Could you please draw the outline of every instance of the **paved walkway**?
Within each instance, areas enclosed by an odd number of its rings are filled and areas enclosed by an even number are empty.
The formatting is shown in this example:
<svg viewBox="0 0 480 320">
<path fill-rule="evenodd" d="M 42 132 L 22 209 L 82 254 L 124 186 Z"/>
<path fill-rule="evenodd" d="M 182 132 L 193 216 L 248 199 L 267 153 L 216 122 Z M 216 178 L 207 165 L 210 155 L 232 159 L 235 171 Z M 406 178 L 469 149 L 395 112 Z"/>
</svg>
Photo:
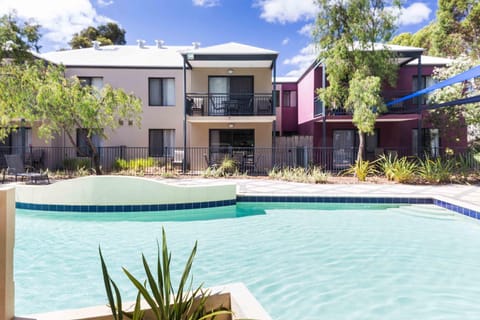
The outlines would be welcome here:
<svg viewBox="0 0 480 320">
<path fill-rule="evenodd" d="M 261 195 L 320 195 L 343 196 L 376 196 L 433 197 L 480 211 L 480 185 L 415 185 L 393 184 L 372 184 L 368 183 L 346 184 L 311 184 L 288 182 L 266 179 L 215 179 L 194 178 L 190 179 L 164 179 L 165 182 L 177 185 L 210 185 L 230 183 L 236 184 L 238 194 Z"/>
</svg>

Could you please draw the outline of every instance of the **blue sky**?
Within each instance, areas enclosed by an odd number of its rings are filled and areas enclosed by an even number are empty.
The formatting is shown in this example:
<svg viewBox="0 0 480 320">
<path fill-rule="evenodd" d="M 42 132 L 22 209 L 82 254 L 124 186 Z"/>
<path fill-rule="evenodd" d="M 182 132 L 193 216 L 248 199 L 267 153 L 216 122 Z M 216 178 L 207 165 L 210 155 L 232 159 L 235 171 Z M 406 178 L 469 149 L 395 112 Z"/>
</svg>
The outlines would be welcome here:
<svg viewBox="0 0 480 320">
<path fill-rule="evenodd" d="M 135 44 L 137 39 L 142 39 L 153 45 L 155 39 L 165 40 L 166 45 L 188 45 L 195 41 L 200 42 L 202 46 L 206 46 L 233 41 L 278 51 L 280 55 L 277 64 L 278 75 L 299 75 L 312 60 L 312 48 L 309 33 L 310 27 L 315 18 L 316 7 L 313 0 L 135 0 L 0 0 L 0 15 L 15 9 L 21 19 L 34 19 L 43 26 L 41 43 L 43 47 L 41 52 L 45 52 L 68 47 L 67 43 L 73 33 L 78 31 L 89 25 L 96 25 L 110 21 L 118 22 L 126 31 L 127 44 Z M 404 9 L 401 16 L 399 32 L 415 32 L 435 18 L 436 0 L 406 1 L 403 5 Z"/>
</svg>

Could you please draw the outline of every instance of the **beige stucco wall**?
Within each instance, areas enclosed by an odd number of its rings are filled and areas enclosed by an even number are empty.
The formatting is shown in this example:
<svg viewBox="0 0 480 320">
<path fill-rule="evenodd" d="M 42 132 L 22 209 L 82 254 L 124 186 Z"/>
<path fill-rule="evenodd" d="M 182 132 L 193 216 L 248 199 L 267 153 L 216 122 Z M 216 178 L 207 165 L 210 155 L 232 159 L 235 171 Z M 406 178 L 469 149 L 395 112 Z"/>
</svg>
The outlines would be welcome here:
<svg viewBox="0 0 480 320">
<path fill-rule="evenodd" d="M 228 74 L 228 68 L 196 68 L 191 71 L 191 85 L 187 87 L 187 92 L 200 93 L 208 93 L 208 77 L 216 75 L 221 76 L 241 76 L 241 75 L 254 77 L 254 93 L 263 93 L 268 94 L 272 92 L 272 71 L 268 68 L 233 68 L 233 74 Z"/>
<path fill-rule="evenodd" d="M 141 147 L 148 147 L 148 133 L 149 129 L 175 129 L 175 146 L 179 147 L 183 146 L 183 70 L 179 69 L 133 69 L 119 68 L 115 69 L 109 68 L 69 68 L 67 71 L 67 76 L 94 77 L 102 77 L 104 85 L 109 83 L 112 87 L 124 89 L 128 93 L 133 93 L 143 101 L 143 112 L 141 126 L 140 130 L 134 126 L 129 126 L 127 121 L 113 132 L 105 131 L 109 139 L 103 142 L 103 146 L 117 146 L 121 145 Z M 148 77 L 171 78 L 175 78 L 175 98 L 176 102 L 175 106 L 161 107 L 157 106 L 153 107 L 148 106 Z"/>
</svg>

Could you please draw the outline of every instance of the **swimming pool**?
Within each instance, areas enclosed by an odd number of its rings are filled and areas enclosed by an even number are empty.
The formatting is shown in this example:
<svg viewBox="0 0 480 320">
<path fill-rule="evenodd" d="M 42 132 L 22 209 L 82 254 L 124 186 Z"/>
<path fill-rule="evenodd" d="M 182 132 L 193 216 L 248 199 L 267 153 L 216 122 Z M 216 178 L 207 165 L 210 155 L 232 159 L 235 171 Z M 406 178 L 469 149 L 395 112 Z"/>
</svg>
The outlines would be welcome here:
<svg viewBox="0 0 480 320">
<path fill-rule="evenodd" d="M 121 290 L 133 300 L 136 293 L 120 270 L 122 265 L 142 278 L 140 255 L 143 251 L 151 262 L 156 256 L 156 239 L 161 239 L 161 227 L 165 227 L 170 248 L 173 253 L 173 273 L 179 274 L 194 243 L 198 239 L 198 250 L 193 269 L 194 281 L 209 286 L 243 281 L 274 319 L 479 319 L 480 306 L 477 302 L 480 291 L 480 223 L 431 205 L 321 204 L 297 203 L 239 203 L 235 206 L 170 212 L 92 213 L 70 213 L 17 210 L 15 258 L 16 315 L 96 305 L 106 303 L 97 249 L 100 243 L 113 278 L 119 283 Z M 177 221 L 168 221 L 174 214 Z"/>
</svg>

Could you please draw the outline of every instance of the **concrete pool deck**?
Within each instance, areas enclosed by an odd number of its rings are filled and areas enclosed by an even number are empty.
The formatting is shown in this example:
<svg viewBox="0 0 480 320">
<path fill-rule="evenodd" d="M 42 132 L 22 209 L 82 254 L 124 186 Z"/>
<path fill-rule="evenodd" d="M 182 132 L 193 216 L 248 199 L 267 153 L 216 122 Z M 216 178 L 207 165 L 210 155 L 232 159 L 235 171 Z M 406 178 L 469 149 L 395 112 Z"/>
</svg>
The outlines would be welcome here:
<svg viewBox="0 0 480 320">
<path fill-rule="evenodd" d="M 396 197 L 430 197 L 451 202 L 451 203 L 462 204 L 480 212 L 480 185 L 459 185 L 455 184 L 437 185 L 420 185 L 368 183 L 344 184 L 313 184 L 289 182 L 267 179 L 233 179 L 235 178 L 223 179 L 187 178 L 185 179 L 161 179 L 166 183 L 177 185 L 212 185 L 230 183 L 237 184 L 237 195 L 309 195 L 322 196 L 320 195 L 335 196 L 367 196 L 371 197 L 375 196 Z"/>
</svg>

